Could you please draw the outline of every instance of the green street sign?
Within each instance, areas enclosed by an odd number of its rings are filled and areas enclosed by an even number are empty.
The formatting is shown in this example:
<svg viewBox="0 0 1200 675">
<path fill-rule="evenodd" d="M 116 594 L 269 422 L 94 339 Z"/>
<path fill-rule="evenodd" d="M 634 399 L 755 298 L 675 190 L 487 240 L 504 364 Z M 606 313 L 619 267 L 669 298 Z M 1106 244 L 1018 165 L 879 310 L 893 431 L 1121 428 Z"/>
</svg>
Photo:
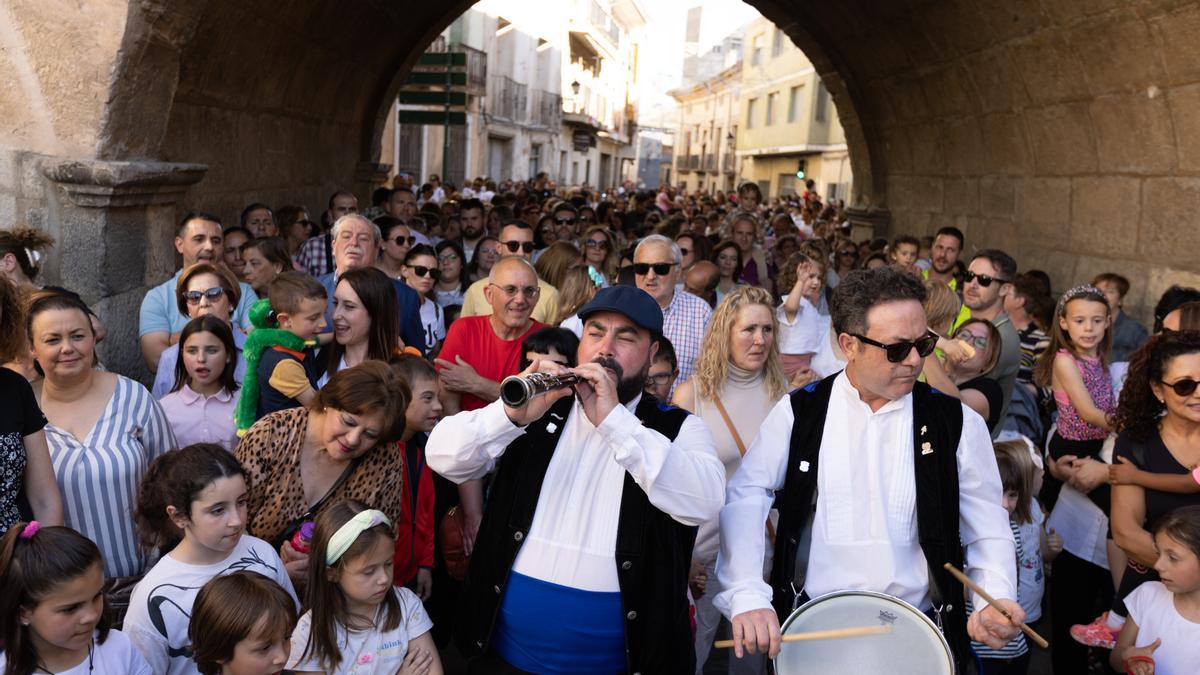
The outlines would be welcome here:
<svg viewBox="0 0 1200 675">
<path fill-rule="evenodd" d="M 436 52 L 434 53 L 425 53 L 420 56 L 417 65 L 422 66 L 466 66 L 467 60 L 467 54 L 462 52 Z"/>
<path fill-rule="evenodd" d="M 420 85 L 440 85 L 465 86 L 467 83 L 467 74 L 463 72 L 411 72 L 408 78 L 407 84 Z"/>
<path fill-rule="evenodd" d="M 398 120 L 400 124 L 423 125 L 443 125 L 447 123 L 447 113 L 440 111 L 430 111 L 422 110 L 418 111 L 406 110 L 400 110 L 398 116 Z M 448 115 L 450 125 L 466 125 L 466 113 L 461 111 L 450 111 Z"/>
<path fill-rule="evenodd" d="M 465 92 L 449 91 L 451 92 L 427 91 L 401 91 L 399 96 L 400 104 L 425 105 L 441 105 L 466 106 L 467 96 Z"/>
</svg>

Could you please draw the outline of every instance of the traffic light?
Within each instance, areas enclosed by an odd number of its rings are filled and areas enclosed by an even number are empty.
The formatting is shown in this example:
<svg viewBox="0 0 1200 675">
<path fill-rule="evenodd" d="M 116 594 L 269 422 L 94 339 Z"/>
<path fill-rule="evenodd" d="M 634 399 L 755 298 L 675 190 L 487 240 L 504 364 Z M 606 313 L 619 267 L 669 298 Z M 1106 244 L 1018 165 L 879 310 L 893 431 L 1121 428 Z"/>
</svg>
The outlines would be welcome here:
<svg viewBox="0 0 1200 675">
<path fill-rule="evenodd" d="M 806 177 L 806 160 L 802 159 L 798 161 L 798 166 L 795 175 L 798 180 L 804 180 Z"/>
</svg>

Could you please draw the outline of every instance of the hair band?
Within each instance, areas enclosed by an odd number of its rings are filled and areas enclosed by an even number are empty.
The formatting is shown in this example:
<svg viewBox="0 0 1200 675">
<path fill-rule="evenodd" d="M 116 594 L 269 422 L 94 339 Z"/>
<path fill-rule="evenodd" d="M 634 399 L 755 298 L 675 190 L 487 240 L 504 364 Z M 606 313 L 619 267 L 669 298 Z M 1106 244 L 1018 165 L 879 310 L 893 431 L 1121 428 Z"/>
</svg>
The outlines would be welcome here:
<svg viewBox="0 0 1200 675">
<path fill-rule="evenodd" d="M 332 565 L 337 562 L 357 539 L 362 532 L 381 523 L 386 523 L 389 527 L 393 524 L 383 512 L 373 509 L 369 509 L 360 512 L 340 527 L 329 540 L 326 551 L 326 565 Z"/>
<path fill-rule="evenodd" d="M 1060 297 L 1056 311 L 1056 315 L 1061 315 L 1065 308 L 1066 304 L 1070 301 L 1089 294 L 1095 294 L 1103 297 L 1104 293 L 1098 288 L 1089 284 L 1083 284 L 1072 288 L 1065 293 Z M 1103 302 L 1108 305 L 1106 297 Z"/>
<path fill-rule="evenodd" d="M 30 539 L 42 528 L 38 521 L 34 520 L 26 524 L 19 535 L 20 539 L 26 540 Z"/>
</svg>

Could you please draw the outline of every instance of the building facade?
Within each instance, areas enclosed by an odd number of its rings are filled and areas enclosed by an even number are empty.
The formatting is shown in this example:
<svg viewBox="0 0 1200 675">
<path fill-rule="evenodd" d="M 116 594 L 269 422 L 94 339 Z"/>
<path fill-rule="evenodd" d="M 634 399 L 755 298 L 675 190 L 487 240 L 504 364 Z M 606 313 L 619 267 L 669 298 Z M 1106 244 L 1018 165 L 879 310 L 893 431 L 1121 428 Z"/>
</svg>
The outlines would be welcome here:
<svg viewBox="0 0 1200 675">
<path fill-rule="evenodd" d="M 690 86 L 669 92 L 678 103 L 678 122 L 672 166 L 673 184 L 690 192 L 698 190 L 712 191 L 734 189 L 739 168 L 737 155 L 738 125 L 741 101 L 742 62 L 736 61 L 713 77 Z"/>
<path fill-rule="evenodd" d="M 814 180 L 816 188 L 826 200 L 849 199 L 853 179 L 844 132 L 830 96 L 807 57 L 770 21 L 760 18 L 748 24 L 745 32 L 740 84 L 740 107 L 736 137 L 739 181 L 757 182 L 766 197 L 775 197 L 804 192 L 804 181 L 797 177 L 797 170 L 802 168 L 806 177 Z"/>
<path fill-rule="evenodd" d="M 561 185 L 611 186 L 636 175 L 636 110 L 633 93 L 637 80 L 637 51 L 646 16 L 637 0 L 576 0 L 560 3 L 524 3 L 499 0 L 482 0 L 453 22 L 426 52 L 466 53 L 468 82 L 464 125 L 404 123 L 405 112 L 418 108 L 398 99 L 382 143 L 382 161 L 392 163 L 394 172 L 408 172 L 422 180 L 431 174 L 445 173 L 445 180 L 458 185 L 474 177 L 525 180 L 543 171 Z"/>
</svg>

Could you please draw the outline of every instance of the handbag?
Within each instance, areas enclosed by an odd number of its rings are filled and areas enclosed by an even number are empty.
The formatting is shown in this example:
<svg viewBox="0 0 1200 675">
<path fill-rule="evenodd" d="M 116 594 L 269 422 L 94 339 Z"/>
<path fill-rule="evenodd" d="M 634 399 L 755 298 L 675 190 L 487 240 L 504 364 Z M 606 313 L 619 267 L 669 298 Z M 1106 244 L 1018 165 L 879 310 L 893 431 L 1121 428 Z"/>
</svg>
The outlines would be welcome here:
<svg viewBox="0 0 1200 675">
<path fill-rule="evenodd" d="M 271 544 L 277 552 L 282 548 L 283 543 L 290 541 L 298 530 L 307 522 L 313 520 L 316 514 L 329 500 L 338 489 L 350 476 L 361 462 L 362 458 L 358 457 L 352 460 L 335 481 L 328 491 L 302 514 L 287 525 L 280 536 L 272 540 Z"/>
<path fill-rule="evenodd" d="M 447 574 L 452 578 L 461 582 L 465 577 L 469 567 L 470 557 L 465 553 L 464 540 L 465 513 L 461 507 L 457 505 L 448 510 L 442 519 L 439 528 L 439 541 Z"/>
</svg>

